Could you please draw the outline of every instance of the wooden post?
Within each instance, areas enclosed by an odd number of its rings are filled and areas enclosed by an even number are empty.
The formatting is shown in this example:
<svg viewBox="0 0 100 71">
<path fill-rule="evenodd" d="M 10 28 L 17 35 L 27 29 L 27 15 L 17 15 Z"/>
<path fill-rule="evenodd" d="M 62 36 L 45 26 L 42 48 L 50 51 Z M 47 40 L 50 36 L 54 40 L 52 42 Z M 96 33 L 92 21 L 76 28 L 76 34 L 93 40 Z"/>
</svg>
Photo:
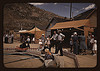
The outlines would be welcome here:
<svg viewBox="0 0 100 71">
<path fill-rule="evenodd" d="M 87 45 L 87 40 L 88 32 L 88 28 L 86 27 L 84 27 L 84 33 L 86 40 L 85 41 Z"/>
</svg>

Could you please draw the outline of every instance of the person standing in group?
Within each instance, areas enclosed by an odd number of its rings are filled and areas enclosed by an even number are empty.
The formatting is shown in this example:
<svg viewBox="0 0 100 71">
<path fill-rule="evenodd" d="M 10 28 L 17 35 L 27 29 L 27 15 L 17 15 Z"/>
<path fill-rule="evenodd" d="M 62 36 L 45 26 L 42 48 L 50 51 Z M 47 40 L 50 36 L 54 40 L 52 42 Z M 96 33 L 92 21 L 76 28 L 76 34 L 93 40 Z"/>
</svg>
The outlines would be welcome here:
<svg viewBox="0 0 100 71">
<path fill-rule="evenodd" d="M 44 34 L 42 34 L 41 39 L 43 46 L 45 45 L 45 38 Z"/>
<path fill-rule="evenodd" d="M 30 43 L 30 39 L 29 35 L 27 39 L 28 43 Z"/>
<path fill-rule="evenodd" d="M 12 32 L 11 37 L 11 43 L 13 43 L 13 40 L 14 36 Z"/>
<path fill-rule="evenodd" d="M 90 46 L 91 34 L 90 32 L 87 38 L 87 45 L 88 49 L 91 49 Z"/>
<path fill-rule="evenodd" d="M 72 36 L 70 39 L 70 51 L 72 54 L 73 50 L 73 45 Z"/>
<path fill-rule="evenodd" d="M 97 53 L 97 40 L 94 40 L 93 46 L 93 50 L 92 48 L 94 55 L 93 55 L 94 57 Z"/>
<path fill-rule="evenodd" d="M 48 36 L 47 39 L 47 44 L 49 51 L 51 51 L 50 44 L 50 36 Z"/>
<path fill-rule="evenodd" d="M 94 54 L 92 49 L 93 49 L 94 40 L 94 36 L 93 34 L 90 41 L 90 45 L 91 51 L 92 53 L 90 54 Z"/>
<path fill-rule="evenodd" d="M 8 43 L 8 34 L 6 34 L 5 37 L 5 43 Z"/>
<path fill-rule="evenodd" d="M 57 54 L 60 49 L 60 56 L 63 56 L 62 45 L 65 37 L 66 36 L 62 34 L 60 29 L 59 31 L 58 29 L 58 38 L 57 36 L 58 42 L 58 46 L 57 50 L 58 48 L 57 52 Z"/>
<path fill-rule="evenodd" d="M 34 36 L 32 40 L 33 42 L 35 45 L 35 38 Z"/>
<path fill-rule="evenodd" d="M 9 33 L 8 39 L 8 43 L 12 43 L 11 33 Z"/>
<path fill-rule="evenodd" d="M 52 45 L 54 47 L 55 45 L 55 55 L 57 52 L 57 39 L 58 35 L 55 30 L 54 33 L 50 40 L 52 40 L 52 42 L 50 46 L 51 49 Z"/>
<path fill-rule="evenodd" d="M 80 48 L 82 52 L 82 55 L 86 55 L 87 53 L 86 54 L 87 47 L 85 42 L 85 38 L 84 33 L 81 33 L 80 38 Z"/>
<path fill-rule="evenodd" d="M 77 55 L 78 55 L 78 39 L 77 32 L 74 32 L 74 36 L 72 37 L 73 43 L 73 53 Z"/>
</svg>

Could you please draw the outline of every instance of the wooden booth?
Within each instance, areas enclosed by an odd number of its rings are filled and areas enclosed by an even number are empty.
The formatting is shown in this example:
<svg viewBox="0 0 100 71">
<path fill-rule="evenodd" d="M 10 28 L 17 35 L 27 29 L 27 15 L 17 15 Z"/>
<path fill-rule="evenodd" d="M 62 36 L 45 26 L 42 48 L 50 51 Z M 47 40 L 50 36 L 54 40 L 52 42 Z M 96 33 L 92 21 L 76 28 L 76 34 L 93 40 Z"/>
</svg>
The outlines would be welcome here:
<svg viewBox="0 0 100 71">
<path fill-rule="evenodd" d="M 67 29 L 65 33 L 65 34 L 68 33 L 68 28 L 69 30 L 69 31 L 71 34 L 67 34 L 66 37 L 68 38 L 66 39 L 70 39 L 70 37 L 67 37 L 67 36 L 71 36 L 73 33 L 74 32 L 84 32 L 84 34 L 86 38 L 86 45 L 87 43 L 87 37 L 89 32 L 94 32 L 94 30 L 91 26 L 93 25 L 90 25 L 90 20 L 89 19 L 85 19 L 83 20 L 71 21 L 65 22 L 57 23 L 50 29 L 52 30 L 59 29 L 63 29 L 64 32 L 64 29 Z"/>
</svg>

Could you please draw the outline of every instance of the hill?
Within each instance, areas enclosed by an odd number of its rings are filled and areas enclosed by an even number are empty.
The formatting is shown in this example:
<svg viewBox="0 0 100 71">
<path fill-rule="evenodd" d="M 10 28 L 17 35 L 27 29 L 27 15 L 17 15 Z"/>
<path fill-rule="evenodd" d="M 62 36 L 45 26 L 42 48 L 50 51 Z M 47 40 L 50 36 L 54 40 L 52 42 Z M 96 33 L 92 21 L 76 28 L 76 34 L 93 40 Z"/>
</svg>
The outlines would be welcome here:
<svg viewBox="0 0 100 71">
<path fill-rule="evenodd" d="M 44 30 L 49 23 L 53 17 L 64 18 L 64 17 L 59 16 L 55 14 L 44 10 L 36 7 L 32 5 L 25 3 L 13 3 L 11 4 L 6 4 L 4 7 L 4 31 L 7 30 L 12 30 L 17 31 L 21 29 L 21 25 L 24 31 L 25 30 L 29 30 L 33 28 L 35 24 L 38 28 L 39 28 Z"/>
</svg>

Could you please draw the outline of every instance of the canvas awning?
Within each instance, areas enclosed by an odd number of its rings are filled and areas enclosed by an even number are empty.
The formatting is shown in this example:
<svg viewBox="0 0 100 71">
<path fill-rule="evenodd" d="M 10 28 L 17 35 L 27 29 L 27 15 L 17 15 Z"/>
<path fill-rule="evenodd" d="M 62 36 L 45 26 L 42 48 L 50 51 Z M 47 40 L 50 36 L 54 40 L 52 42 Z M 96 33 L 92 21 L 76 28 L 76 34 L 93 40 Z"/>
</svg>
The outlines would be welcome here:
<svg viewBox="0 0 100 71">
<path fill-rule="evenodd" d="M 82 20 L 73 21 L 65 22 L 57 23 L 50 29 L 58 29 L 71 28 L 76 28 L 77 30 L 78 27 L 85 26 L 90 27 L 90 24 L 89 19 L 86 19 Z"/>
<path fill-rule="evenodd" d="M 35 34 L 35 32 L 42 31 L 38 28 L 36 27 L 31 30 L 27 31 L 28 30 L 24 31 L 24 30 L 18 32 L 21 33 L 26 33 Z"/>
<path fill-rule="evenodd" d="M 35 28 L 27 32 L 30 33 L 35 34 L 35 32 L 42 31 L 38 28 L 36 26 Z"/>
</svg>

